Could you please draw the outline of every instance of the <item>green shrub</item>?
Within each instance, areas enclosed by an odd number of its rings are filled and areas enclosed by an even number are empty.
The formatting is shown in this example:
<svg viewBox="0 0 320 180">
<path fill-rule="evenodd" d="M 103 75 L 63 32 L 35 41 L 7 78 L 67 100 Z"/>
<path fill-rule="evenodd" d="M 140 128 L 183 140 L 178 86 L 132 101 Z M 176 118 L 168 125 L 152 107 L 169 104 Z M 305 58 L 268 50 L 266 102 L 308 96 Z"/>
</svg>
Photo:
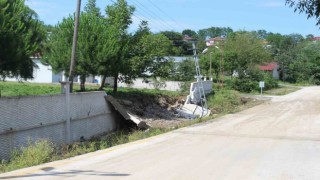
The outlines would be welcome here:
<svg viewBox="0 0 320 180">
<path fill-rule="evenodd" d="M 237 106 L 241 104 L 241 98 L 240 94 L 236 91 L 232 90 L 225 90 L 223 89 L 219 91 L 214 95 L 212 95 L 208 96 L 208 106 L 213 112 L 214 113 L 221 113 L 234 112 L 234 111 L 236 107 Z"/>
<path fill-rule="evenodd" d="M 7 168 L 8 170 L 12 170 L 27 167 L 33 166 L 48 162 L 51 160 L 54 150 L 54 144 L 49 141 L 45 139 L 41 139 L 34 142 L 29 141 L 27 146 L 14 151 L 12 155 L 11 160 L 8 165 Z"/>
<path fill-rule="evenodd" d="M 271 74 L 267 73 L 266 72 L 263 76 L 263 80 L 265 83 L 265 85 L 264 90 L 268 90 L 273 88 L 277 88 L 279 86 L 277 80 L 273 78 Z"/>
<path fill-rule="evenodd" d="M 243 77 L 245 78 L 234 78 L 231 83 L 231 87 L 236 90 L 241 92 L 245 92 L 248 93 L 255 89 L 256 89 L 257 85 L 257 82 L 252 80 L 248 77 Z"/>
</svg>

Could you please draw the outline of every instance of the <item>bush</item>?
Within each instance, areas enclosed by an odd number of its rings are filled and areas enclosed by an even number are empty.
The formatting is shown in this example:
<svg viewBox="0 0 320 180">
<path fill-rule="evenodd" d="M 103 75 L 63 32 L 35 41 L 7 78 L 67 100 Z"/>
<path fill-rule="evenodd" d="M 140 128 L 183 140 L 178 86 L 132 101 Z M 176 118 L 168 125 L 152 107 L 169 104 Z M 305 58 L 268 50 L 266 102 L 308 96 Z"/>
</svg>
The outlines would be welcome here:
<svg viewBox="0 0 320 180">
<path fill-rule="evenodd" d="M 264 80 L 265 84 L 264 90 L 268 90 L 273 88 L 277 88 L 279 86 L 277 80 L 273 78 L 271 74 L 267 73 L 265 73 L 263 77 L 263 82 Z"/>
<path fill-rule="evenodd" d="M 214 95 L 209 95 L 207 99 L 209 109 L 210 109 L 215 113 L 222 113 L 233 112 L 237 106 L 241 104 L 241 98 L 240 94 L 236 91 L 232 90 L 227 90 L 223 89 L 219 91 Z"/>
<path fill-rule="evenodd" d="M 20 148 L 20 149 L 13 152 L 9 165 L 7 166 L 8 170 L 12 170 L 27 167 L 33 166 L 48 162 L 51 160 L 54 150 L 53 145 L 54 144 L 49 141 L 45 139 L 42 139 L 35 142 L 31 142 L 31 141 L 28 142 L 28 146 Z"/>
<path fill-rule="evenodd" d="M 252 80 L 248 77 L 243 77 L 245 78 L 234 78 L 231 82 L 231 87 L 236 90 L 241 92 L 245 92 L 248 93 L 257 88 L 257 82 Z"/>
</svg>

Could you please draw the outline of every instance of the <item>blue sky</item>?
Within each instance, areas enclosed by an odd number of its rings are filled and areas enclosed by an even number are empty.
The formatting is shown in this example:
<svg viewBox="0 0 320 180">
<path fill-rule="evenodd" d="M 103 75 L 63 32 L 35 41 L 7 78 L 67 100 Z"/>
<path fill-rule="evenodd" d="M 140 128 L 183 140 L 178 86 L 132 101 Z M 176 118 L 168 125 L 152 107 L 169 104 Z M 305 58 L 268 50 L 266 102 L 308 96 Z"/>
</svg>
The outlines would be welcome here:
<svg viewBox="0 0 320 180">
<path fill-rule="evenodd" d="M 136 11 L 133 17 L 134 22 L 130 29 L 133 31 L 137 28 L 137 24 L 142 20 L 147 20 L 153 33 L 166 30 L 172 30 L 180 32 L 185 29 L 191 29 L 197 31 L 201 29 L 212 27 L 230 27 L 234 30 L 256 30 L 263 29 L 271 32 L 285 34 L 298 33 L 303 35 L 312 34 L 316 36 L 320 36 L 319 28 L 315 25 L 317 21 L 313 18 L 308 20 L 304 14 L 295 13 L 293 8 L 285 7 L 285 0 L 246 0 L 244 1 L 232 0 L 146 0 L 127 0 L 128 3 L 136 7 Z M 40 19 L 47 24 L 55 25 L 65 17 L 74 12 L 76 8 L 76 4 L 77 0 L 26 0 L 27 4 L 38 13 Z M 112 4 L 112 0 L 97 0 L 97 5 L 101 8 L 103 13 L 106 6 Z M 82 9 L 85 5 L 88 0 L 82 0 Z"/>
</svg>

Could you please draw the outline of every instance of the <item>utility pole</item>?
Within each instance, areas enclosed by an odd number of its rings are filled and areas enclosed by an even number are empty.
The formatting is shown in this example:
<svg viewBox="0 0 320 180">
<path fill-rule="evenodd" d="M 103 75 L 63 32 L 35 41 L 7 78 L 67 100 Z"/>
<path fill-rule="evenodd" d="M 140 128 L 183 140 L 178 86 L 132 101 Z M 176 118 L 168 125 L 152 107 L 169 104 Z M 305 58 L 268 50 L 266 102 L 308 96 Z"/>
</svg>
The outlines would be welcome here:
<svg viewBox="0 0 320 180">
<path fill-rule="evenodd" d="M 193 39 L 188 40 L 191 41 L 193 49 L 194 61 L 195 61 L 196 73 L 197 83 L 199 94 L 199 98 L 202 109 L 202 118 L 203 114 L 205 110 L 207 115 L 208 112 L 206 98 L 203 85 L 202 76 L 200 70 L 199 62 L 197 52 L 196 45 L 196 41 L 197 40 Z"/>
<path fill-rule="evenodd" d="M 210 81 L 213 81 L 212 72 L 212 52 L 210 52 Z"/>
<path fill-rule="evenodd" d="M 73 82 L 75 70 L 76 58 L 76 50 L 77 46 L 78 32 L 79 20 L 81 4 L 81 0 L 78 0 L 77 2 L 77 6 L 75 20 L 75 24 L 73 37 L 72 52 L 71 57 L 70 70 L 69 74 L 70 88 L 70 92 L 74 91 L 73 90 Z"/>
</svg>

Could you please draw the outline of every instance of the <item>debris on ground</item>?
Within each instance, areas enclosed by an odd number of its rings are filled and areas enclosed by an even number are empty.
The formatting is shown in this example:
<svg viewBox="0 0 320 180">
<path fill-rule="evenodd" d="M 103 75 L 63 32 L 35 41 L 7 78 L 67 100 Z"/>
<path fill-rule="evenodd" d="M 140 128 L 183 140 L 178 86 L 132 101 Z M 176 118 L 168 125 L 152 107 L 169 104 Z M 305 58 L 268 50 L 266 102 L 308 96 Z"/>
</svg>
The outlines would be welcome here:
<svg viewBox="0 0 320 180">
<path fill-rule="evenodd" d="M 136 94 L 138 95 L 133 95 L 125 99 L 117 98 L 118 102 L 127 110 L 129 114 L 134 115 L 139 121 L 143 121 L 148 125 L 152 127 L 159 128 L 174 128 L 181 124 L 195 118 L 185 118 L 179 117 L 179 113 L 180 113 L 179 109 L 181 110 L 185 103 L 186 96 L 170 96 L 161 94 L 157 95 L 144 95 Z M 239 111 L 259 104 L 263 101 L 256 100 L 253 98 L 248 97 L 241 98 L 241 104 L 239 107 Z M 215 110 L 208 108 L 212 115 L 216 114 Z"/>
</svg>

